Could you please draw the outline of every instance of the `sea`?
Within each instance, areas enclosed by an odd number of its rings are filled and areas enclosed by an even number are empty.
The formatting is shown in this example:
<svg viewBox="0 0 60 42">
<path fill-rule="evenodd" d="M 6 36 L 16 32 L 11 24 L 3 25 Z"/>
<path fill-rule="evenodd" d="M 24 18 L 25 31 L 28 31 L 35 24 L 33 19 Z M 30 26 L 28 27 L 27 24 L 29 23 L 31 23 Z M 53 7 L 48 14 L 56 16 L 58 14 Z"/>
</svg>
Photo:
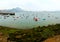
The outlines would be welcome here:
<svg viewBox="0 0 60 42">
<path fill-rule="evenodd" d="M 36 12 L 26 11 L 28 12 L 24 11 L 26 12 L 15 12 L 15 15 L 0 15 L 0 26 L 4 26 L 9 27 L 23 29 L 28 29 L 39 26 L 46 26 L 51 25 L 60 24 L 60 12 Z M 33 18 L 36 17 L 37 17 L 38 20 L 37 21 Z"/>
</svg>

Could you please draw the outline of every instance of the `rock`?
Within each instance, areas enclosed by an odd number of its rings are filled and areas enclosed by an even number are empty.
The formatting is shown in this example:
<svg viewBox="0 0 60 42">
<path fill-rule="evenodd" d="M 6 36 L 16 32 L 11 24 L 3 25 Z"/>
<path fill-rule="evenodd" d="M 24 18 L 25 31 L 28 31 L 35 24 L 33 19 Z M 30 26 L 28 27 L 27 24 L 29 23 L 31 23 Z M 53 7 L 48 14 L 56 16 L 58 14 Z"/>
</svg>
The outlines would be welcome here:
<svg viewBox="0 0 60 42">
<path fill-rule="evenodd" d="M 51 38 L 49 38 L 43 42 L 60 42 L 60 35 L 56 35 L 58 36 L 55 36 Z"/>
</svg>

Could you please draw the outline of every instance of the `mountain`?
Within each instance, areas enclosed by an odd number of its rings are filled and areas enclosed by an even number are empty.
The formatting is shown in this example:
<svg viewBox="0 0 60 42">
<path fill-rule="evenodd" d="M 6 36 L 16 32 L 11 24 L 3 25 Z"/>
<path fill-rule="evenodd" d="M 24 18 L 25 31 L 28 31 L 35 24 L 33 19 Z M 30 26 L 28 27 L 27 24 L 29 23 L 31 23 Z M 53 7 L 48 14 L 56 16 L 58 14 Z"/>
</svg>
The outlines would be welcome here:
<svg viewBox="0 0 60 42">
<path fill-rule="evenodd" d="M 3 10 L 0 10 L 0 12 L 20 12 L 25 11 L 18 7 L 15 8 Z"/>
<path fill-rule="evenodd" d="M 21 8 L 18 7 L 8 10 L 8 12 L 19 12 L 23 11 Z"/>
<path fill-rule="evenodd" d="M 29 13 L 33 12 L 37 13 L 35 12 L 41 12 L 52 13 L 60 13 L 60 11 L 26 11 L 18 7 L 10 9 L 0 10 L 0 12 L 31 12 Z"/>
</svg>

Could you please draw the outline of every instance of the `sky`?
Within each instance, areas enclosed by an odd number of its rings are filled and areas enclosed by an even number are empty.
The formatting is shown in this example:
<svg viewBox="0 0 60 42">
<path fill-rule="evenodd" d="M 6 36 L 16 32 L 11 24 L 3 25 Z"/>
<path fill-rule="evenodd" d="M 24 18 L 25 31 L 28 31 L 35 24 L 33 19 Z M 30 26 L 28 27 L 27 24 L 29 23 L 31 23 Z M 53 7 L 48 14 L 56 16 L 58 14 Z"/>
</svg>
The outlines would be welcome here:
<svg viewBox="0 0 60 42">
<path fill-rule="evenodd" d="M 60 9 L 60 0 L 0 0 L 0 10 L 7 9 L 11 9 L 17 7 L 19 7 L 24 10 L 29 11 L 59 11 Z"/>
</svg>

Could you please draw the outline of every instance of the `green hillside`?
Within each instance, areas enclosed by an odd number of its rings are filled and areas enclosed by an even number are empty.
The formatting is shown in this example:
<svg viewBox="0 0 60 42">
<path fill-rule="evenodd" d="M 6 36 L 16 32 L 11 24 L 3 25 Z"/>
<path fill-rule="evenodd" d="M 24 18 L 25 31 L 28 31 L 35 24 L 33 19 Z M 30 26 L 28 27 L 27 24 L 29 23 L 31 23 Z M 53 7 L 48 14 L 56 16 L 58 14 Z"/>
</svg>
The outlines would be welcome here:
<svg viewBox="0 0 60 42">
<path fill-rule="evenodd" d="M 17 29 L 6 27 L 0 26 L 0 33 L 1 31 L 4 35 L 8 35 L 9 36 L 9 40 L 19 42 L 41 42 L 50 37 L 52 37 L 56 35 L 60 35 L 60 24 L 55 24 L 57 25 L 51 25 L 40 27 L 40 26 L 32 28 L 33 29 Z"/>
</svg>

